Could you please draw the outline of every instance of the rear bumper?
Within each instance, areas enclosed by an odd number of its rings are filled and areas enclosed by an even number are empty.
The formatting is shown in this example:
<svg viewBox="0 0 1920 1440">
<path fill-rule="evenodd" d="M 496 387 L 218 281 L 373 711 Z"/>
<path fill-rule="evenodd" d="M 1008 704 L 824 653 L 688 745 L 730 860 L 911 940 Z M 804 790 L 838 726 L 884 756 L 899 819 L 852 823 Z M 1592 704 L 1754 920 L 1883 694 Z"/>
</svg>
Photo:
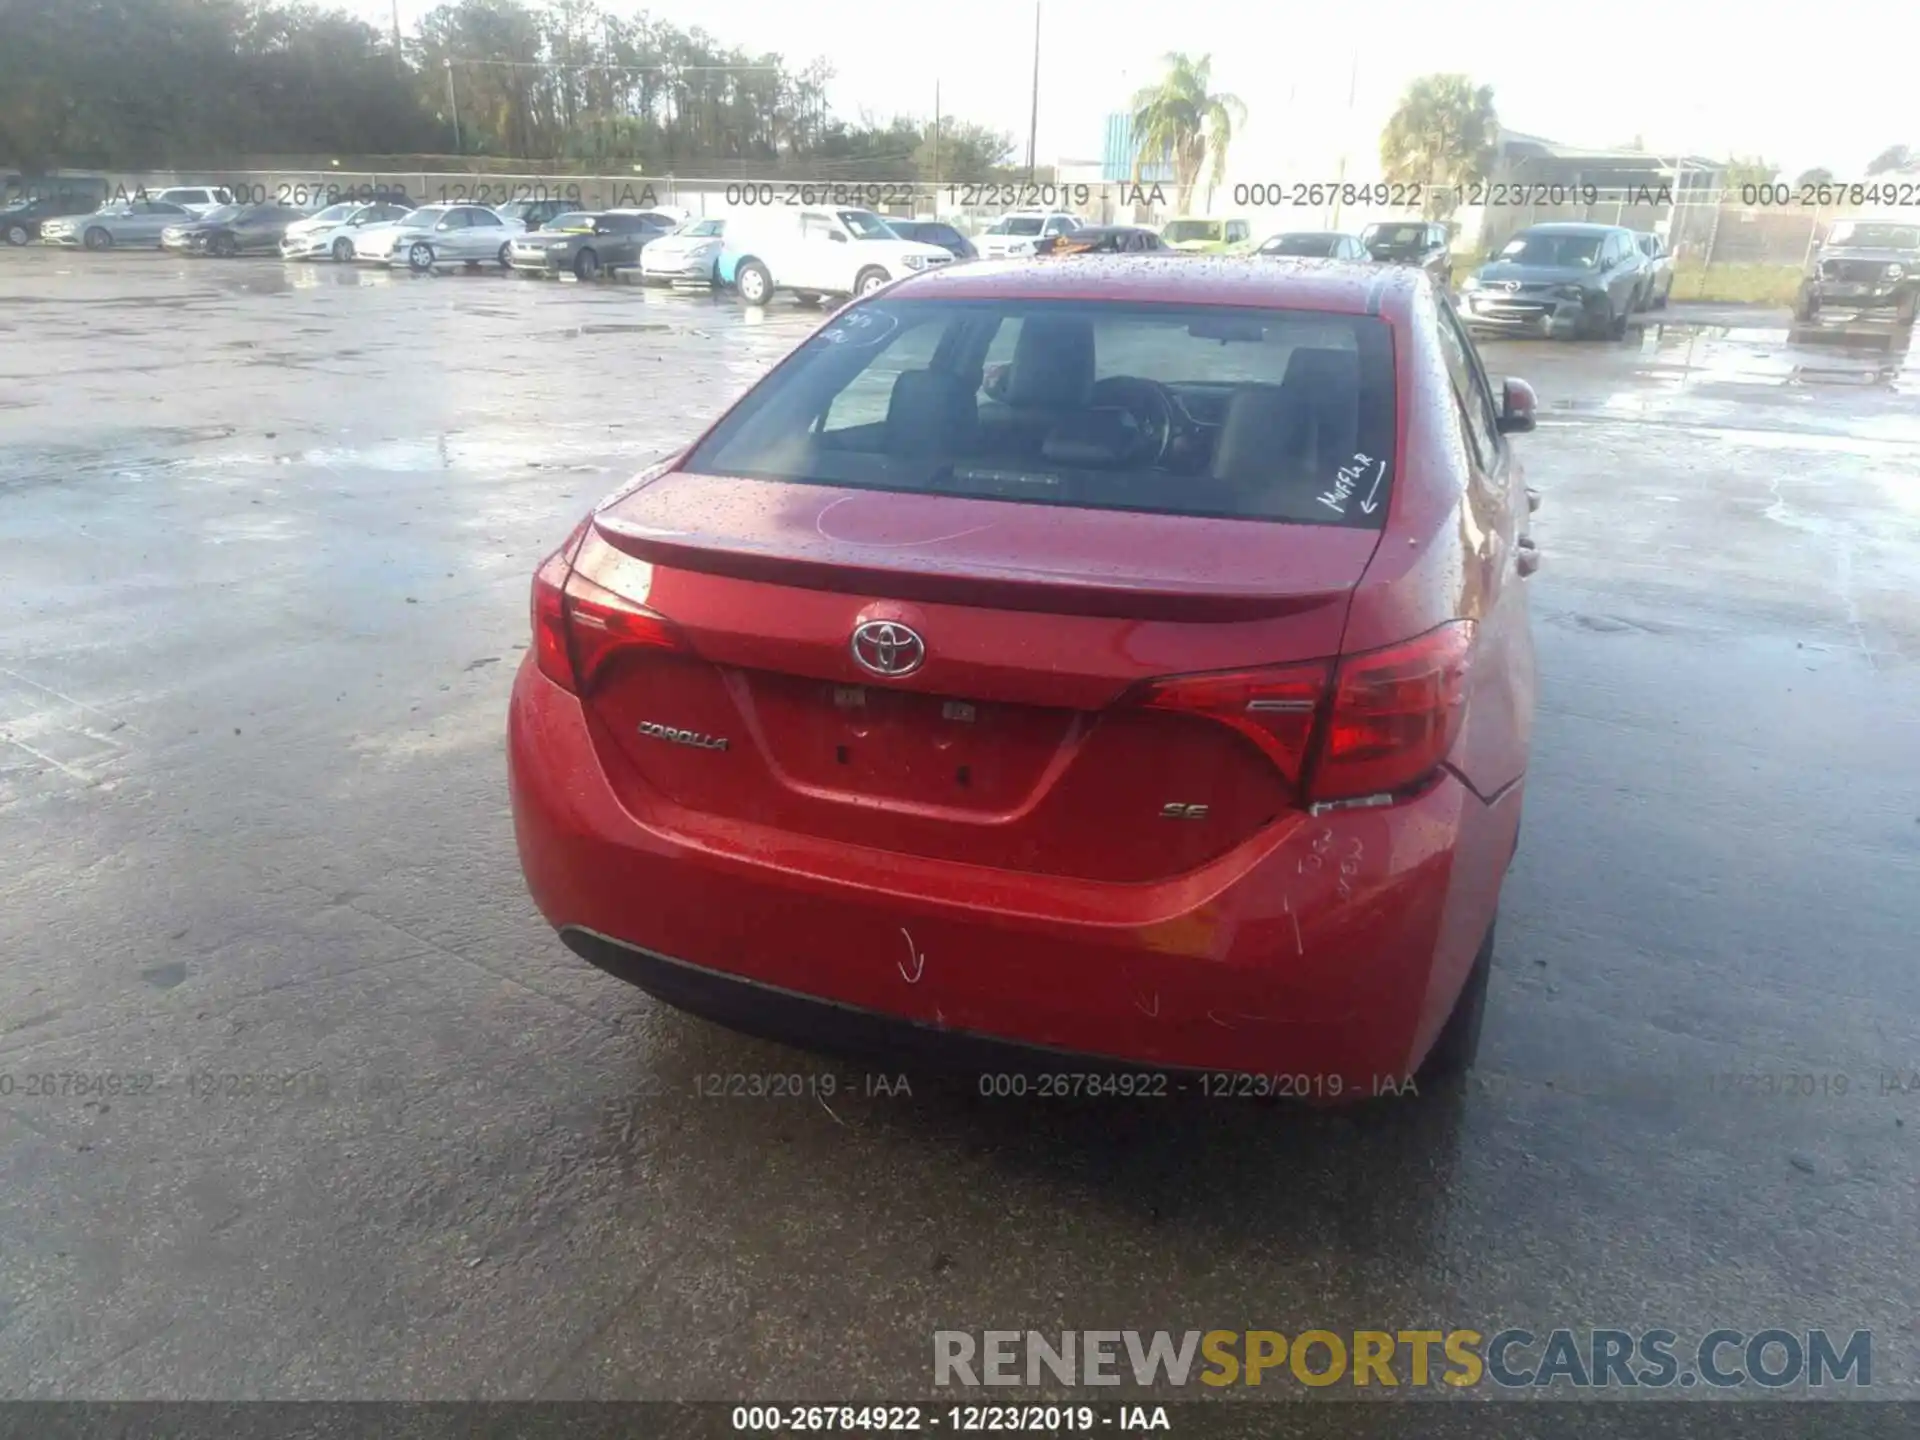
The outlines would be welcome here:
<svg viewBox="0 0 1920 1440">
<path fill-rule="evenodd" d="M 1381 1077 L 1412 1073 L 1446 1017 L 1493 915 L 1519 815 L 1519 786 L 1488 807 L 1450 775 L 1418 799 L 1390 809 L 1290 816 L 1203 869 L 1157 883 L 1121 885 L 988 870 L 684 815 L 663 799 L 630 813 L 607 780 L 586 711 L 526 661 L 516 679 L 509 717 L 509 775 L 518 850 L 535 904 L 578 952 L 671 1003 L 754 1032 L 827 1048 L 867 1048 L 885 1036 L 938 1051 L 952 1041 L 997 1043 L 1144 1066 L 1341 1078 L 1342 1093 L 1359 1096 Z"/>
</svg>

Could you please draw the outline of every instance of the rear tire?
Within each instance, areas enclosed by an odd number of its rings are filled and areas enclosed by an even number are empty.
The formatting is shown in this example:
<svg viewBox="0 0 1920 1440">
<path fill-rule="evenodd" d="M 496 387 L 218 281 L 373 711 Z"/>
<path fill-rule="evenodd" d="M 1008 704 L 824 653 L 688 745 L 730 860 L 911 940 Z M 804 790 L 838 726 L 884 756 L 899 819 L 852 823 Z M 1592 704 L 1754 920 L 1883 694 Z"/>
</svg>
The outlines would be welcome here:
<svg viewBox="0 0 1920 1440">
<path fill-rule="evenodd" d="M 32 237 L 24 225 L 15 224 L 9 226 L 5 233 L 6 242 L 17 247 L 27 245 Z"/>
<path fill-rule="evenodd" d="M 1606 333 L 1608 340 L 1621 341 L 1626 338 L 1630 320 L 1635 308 L 1635 302 L 1630 298 L 1627 307 L 1623 310 L 1611 316 Z"/>
<path fill-rule="evenodd" d="M 113 241 L 111 233 L 100 227 L 91 227 L 84 232 L 83 241 L 85 248 L 92 250 L 99 250 L 111 248 Z"/>
<path fill-rule="evenodd" d="M 496 257 L 497 262 L 503 270 L 511 270 L 510 249 L 511 242 L 503 242 L 498 251 Z"/>
<path fill-rule="evenodd" d="M 1797 294 L 1792 310 L 1793 320 L 1802 323 L 1810 323 L 1818 315 L 1819 305 L 1808 289 L 1804 288 Z"/>
<path fill-rule="evenodd" d="M 1910 329 L 1915 325 L 1916 315 L 1920 313 L 1920 292 L 1909 291 L 1898 304 L 1895 313 L 1895 324 L 1902 329 Z"/>
<path fill-rule="evenodd" d="M 735 276 L 735 286 L 742 299 L 749 305 L 761 306 L 766 304 L 772 293 L 771 276 L 765 266 L 756 261 L 746 261 L 737 268 Z"/>
<path fill-rule="evenodd" d="M 1478 1055 L 1490 982 L 1497 922 L 1491 923 L 1452 1011 L 1418 1073 L 1417 1082 L 1440 1081 L 1463 1075 L 1474 1065 Z"/>
</svg>

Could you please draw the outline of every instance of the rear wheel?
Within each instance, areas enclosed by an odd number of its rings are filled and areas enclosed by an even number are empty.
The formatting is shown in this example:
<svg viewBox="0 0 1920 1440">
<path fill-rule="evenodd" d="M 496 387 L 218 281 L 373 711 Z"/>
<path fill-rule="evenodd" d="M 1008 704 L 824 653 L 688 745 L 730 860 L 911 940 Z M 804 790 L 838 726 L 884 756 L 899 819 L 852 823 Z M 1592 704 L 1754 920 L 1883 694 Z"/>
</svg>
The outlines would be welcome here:
<svg viewBox="0 0 1920 1440">
<path fill-rule="evenodd" d="M 1418 1072 L 1418 1081 L 1438 1081 L 1461 1075 L 1471 1068 L 1477 1057 L 1489 987 L 1497 924 L 1491 924 L 1451 1014 Z"/>
<path fill-rule="evenodd" d="M 112 247 L 113 241 L 111 233 L 100 227 L 90 227 L 84 232 L 83 241 L 85 248 L 92 250 L 99 250 Z"/>
<path fill-rule="evenodd" d="M 770 296 L 772 287 L 770 274 L 762 264 L 756 261 L 747 261 L 738 267 L 735 278 L 736 287 L 743 300 L 750 305 L 764 305 Z"/>
<path fill-rule="evenodd" d="M 1920 312 L 1920 291 L 1909 291 L 1898 303 L 1895 313 L 1896 324 L 1903 328 L 1912 328 L 1916 320 L 1916 314 Z"/>
<path fill-rule="evenodd" d="M 1618 341 L 1626 338 L 1629 323 L 1634 307 L 1634 300 L 1630 297 L 1627 306 L 1616 313 L 1611 312 L 1606 332 L 1607 338 Z"/>
<path fill-rule="evenodd" d="M 591 249 L 582 249 L 576 258 L 573 269 L 577 279 L 584 282 L 590 282 L 597 278 L 601 270 L 601 264 L 596 252 Z"/>
<path fill-rule="evenodd" d="M 1671 280 L 1669 280 L 1653 302 L 1652 309 L 1663 310 L 1668 307 L 1671 291 Z"/>
<path fill-rule="evenodd" d="M 8 243 L 15 246 L 24 246 L 29 243 L 31 237 L 26 227 L 19 224 L 13 224 L 8 226 L 5 232 L 5 237 Z"/>
<path fill-rule="evenodd" d="M 331 248 L 331 258 L 336 263 L 348 263 L 352 261 L 354 254 L 352 241 L 344 236 L 334 241 Z"/>
<path fill-rule="evenodd" d="M 510 242 L 503 242 L 496 254 L 497 263 L 504 269 L 510 269 Z"/>
<path fill-rule="evenodd" d="M 1803 323 L 1811 322 L 1817 315 L 1819 308 L 1818 303 L 1808 287 L 1803 287 L 1796 296 L 1792 312 L 1795 321 Z"/>
</svg>

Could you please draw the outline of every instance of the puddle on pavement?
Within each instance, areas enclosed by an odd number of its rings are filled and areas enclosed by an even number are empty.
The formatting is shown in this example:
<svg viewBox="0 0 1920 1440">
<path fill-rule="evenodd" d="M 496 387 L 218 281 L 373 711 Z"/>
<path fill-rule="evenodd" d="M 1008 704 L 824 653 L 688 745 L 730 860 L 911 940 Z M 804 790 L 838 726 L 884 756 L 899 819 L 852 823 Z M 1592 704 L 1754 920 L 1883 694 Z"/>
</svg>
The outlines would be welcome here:
<svg viewBox="0 0 1920 1440">
<path fill-rule="evenodd" d="M 1920 395 L 1920 369 L 1915 368 L 1910 348 L 1901 337 L 1875 332 L 1852 335 L 1831 331 L 1812 332 L 1797 328 L 1702 326 L 1648 324 L 1639 332 L 1634 375 L 1644 386 L 1669 388 L 1721 384 L 1770 387 L 1839 386 Z"/>
</svg>

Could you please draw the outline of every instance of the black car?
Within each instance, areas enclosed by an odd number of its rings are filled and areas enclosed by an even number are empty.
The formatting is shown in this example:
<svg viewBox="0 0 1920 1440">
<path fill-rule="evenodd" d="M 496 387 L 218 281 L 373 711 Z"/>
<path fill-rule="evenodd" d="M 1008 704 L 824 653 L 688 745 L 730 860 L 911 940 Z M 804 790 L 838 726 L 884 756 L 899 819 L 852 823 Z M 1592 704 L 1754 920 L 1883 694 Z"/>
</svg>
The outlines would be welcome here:
<svg viewBox="0 0 1920 1440">
<path fill-rule="evenodd" d="M 98 209 L 102 199 L 98 195 L 77 191 L 58 191 L 48 194 L 13 200 L 0 209 L 0 233 L 10 245 L 23 246 L 39 238 L 42 223 L 51 219 L 88 214 Z"/>
<path fill-rule="evenodd" d="M 266 203 L 241 207 L 230 215 L 215 222 L 187 228 L 184 249 L 190 254 L 228 258 L 245 253 L 266 252 L 278 254 L 288 226 L 307 217 L 309 212 L 290 206 Z"/>
<path fill-rule="evenodd" d="M 1435 222 L 1401 222 L 1372 223 L 1363 229 L 1360 238 L 1374 260 L 1385 263 L 1418 266 L 1425 269 L 1443 289 L 1451 286 L 1453 268 L 1449 233 L 1446 225 Z"/>
<path fill-rule="evenodd" d="M 1462 284 L 1463 316 L 1471 330 L 1531 333 L 1550 337 L 1625 339 L 1632 314 L 1642 309 L 1649 282 L 1649 263 L 1633 232 L 1618 226 L 1584 222 L 1551 222 L 1532 226 L 1513 236 Z"/>
<path fill-rule="evenodd" d="M 1373 256 L 1360 238 L 1346 233 L 1325 231 L 1290 231 L 1271 236 L 1256 249 L 1255 255 L 1265 257 L 1319 258 L 1368 262 Z"/>
<path fill-rule="evenodd" d="M 1920 306 L 1920 224 L 1902 219 L 1861 218 L 1836 221 L 1814 256 L 1799 289 L 1793 311 L 1796 321 L 1811 322 L 1823 311 L 1842 311 L 1860 315 L 1889 311 L 1898 326 L 1911 329 Z"/>
<path fill-rule="evenodd" d="M 978 251 L 971 241 L 950 224 L 937 221 L 890 219 L 886 223 L 900 238 L 938 246 L 947 250 L 958 260 L 978 259 Z"/>
<path fill-rule="evenodd" d="M 605 212 L 572 212 L 551 218 L 547 227 L 515 236 L 507 245 L 507 263 L 513 270 L 540 273 L 571 271 L 581 281 L 639 266 L 642 249 L 653 240 L 674 230 L 679 222 L 672 216 L 648 211 L 609 211 Z"/>
<path fill-rule="evenodd" d="M 1047 237 L 1036 246 L 1035 253 L 1040 256 L 1061 258 L 1089 254 L 1114 253 L 1169 252 L 1173 249 L 1157 232 L 1142 226 L 1121 225 L 1094 225 L 1081 227 L 1071 232 Z"/>
</svg>

